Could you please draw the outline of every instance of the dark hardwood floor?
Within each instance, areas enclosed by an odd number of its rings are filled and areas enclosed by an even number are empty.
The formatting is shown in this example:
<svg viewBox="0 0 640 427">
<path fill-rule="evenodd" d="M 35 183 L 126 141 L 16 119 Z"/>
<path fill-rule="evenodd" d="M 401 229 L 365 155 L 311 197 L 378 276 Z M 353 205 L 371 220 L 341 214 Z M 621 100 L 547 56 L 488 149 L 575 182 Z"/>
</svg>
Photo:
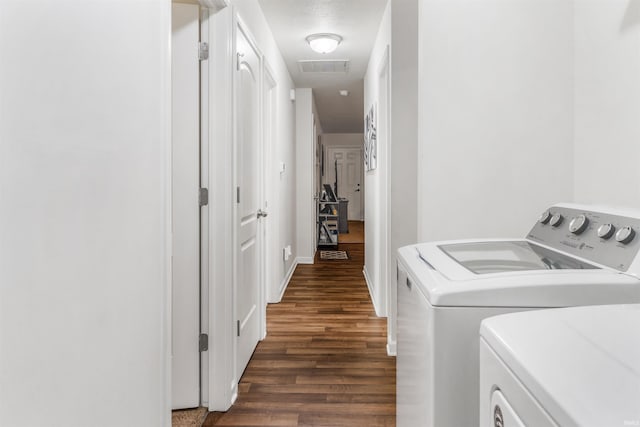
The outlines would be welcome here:
<svg viewBox="0 0 640 427">
<path fill-rule="evenodd" d="M 298 265 L 281 303 L 270 305 L 267 310 L 268 336 L 258 346 L 240 382 L 238 400 L 227 413 L 210 413 L 203 426 L 351 426 L 356 427 L 395 426 L 395 358 L 386 356 L 386 319 L 376 317 L 362 273 L 364 256 L 362 244 L 341 244 L 339 249 L 347 250 L 351 259 L 347 261 L 323 261 L 316 258 L 316 265 Z"/>
</svg>

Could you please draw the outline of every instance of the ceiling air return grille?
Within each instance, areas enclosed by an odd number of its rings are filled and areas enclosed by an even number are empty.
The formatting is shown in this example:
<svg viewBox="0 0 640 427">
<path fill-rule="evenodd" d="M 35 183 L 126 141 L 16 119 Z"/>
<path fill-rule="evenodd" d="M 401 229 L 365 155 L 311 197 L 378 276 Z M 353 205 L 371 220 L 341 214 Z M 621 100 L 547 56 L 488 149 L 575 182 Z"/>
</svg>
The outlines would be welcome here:
<svg viewBox="0 0 640 427">
<path fill-rule="evenodd" d="M 298 63 L 299 69 L 301 73 L 347 73 L 349 69 L 349 60 L 299 60 Z"/>
</svg>

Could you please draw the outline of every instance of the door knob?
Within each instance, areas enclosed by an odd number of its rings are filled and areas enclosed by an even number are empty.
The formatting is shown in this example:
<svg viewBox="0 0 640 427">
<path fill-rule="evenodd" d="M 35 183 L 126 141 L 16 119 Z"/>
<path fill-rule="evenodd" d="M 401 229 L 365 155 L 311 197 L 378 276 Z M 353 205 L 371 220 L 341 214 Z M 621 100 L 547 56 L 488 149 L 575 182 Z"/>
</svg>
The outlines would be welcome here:
<svg viewBox="0 0 640 427">
<path fill-rule="evenodd" d="M 268 214 L 267 212 L 260 209 L 259 209 L 257 213 L 257 218 L 266 217 L 268 216 Z"/>
</svg>

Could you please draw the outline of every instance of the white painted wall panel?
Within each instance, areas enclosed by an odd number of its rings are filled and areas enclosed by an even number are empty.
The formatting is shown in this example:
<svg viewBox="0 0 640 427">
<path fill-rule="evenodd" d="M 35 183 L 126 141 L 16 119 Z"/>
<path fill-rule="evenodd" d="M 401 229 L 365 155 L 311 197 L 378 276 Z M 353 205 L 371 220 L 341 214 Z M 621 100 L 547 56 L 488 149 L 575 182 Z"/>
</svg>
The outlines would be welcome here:
<svg viewBox="0 0 640 427">
<path fill-rule="evenodd" d="M 574 3 L 575 22 L 575 199 L 580 202 L 640 207 L 640 95 L 640 3 L 623 0 L 582 0 Z"/>
<path fill-rule="evenodd" d="M 536 218 L 539 210 L 556 201 L 573 199 L 573 97 L 572 2 L 567 0 L 517 1 L 488 0 L 480 1 L 456 0 L 446 1 L 426 0 L 420 2 L 420 23 L 418 205 L 419 241 L 471 237 L 522 236 Z"/>
<path fill-rule="evenodd" d="M 169 1 L 126 1 L 0 1 L 0 245 L 0 425 L 7 426 L 166 426 L 170 425 L 169 301 L 170 295 L 170 57 L 171 18 Z"/>
<path fill-rule="evenodd" d="M 314 171 L 313 167 L 315 152 L 315 144 L 313 140 L 313 97 L 311 88 L 296 89 L 296 150 L 296 217 L 297 229 L 296 234 L 297 238 L 296 251 L 298 257 L 306 263 L 312 263 L 315 252 L 315 206 L 313 180 Z"/>
</svg>

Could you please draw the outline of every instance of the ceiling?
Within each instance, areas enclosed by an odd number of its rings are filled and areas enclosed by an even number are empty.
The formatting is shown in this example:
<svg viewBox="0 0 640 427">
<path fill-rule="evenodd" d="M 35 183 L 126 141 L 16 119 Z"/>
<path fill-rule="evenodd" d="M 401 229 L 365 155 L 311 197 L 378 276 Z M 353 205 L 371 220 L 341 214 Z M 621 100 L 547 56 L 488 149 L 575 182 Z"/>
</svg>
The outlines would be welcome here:
<svg viewBox="0 0 640 427">
<path fill-rule="evenodd" d="M 387 0 L 258 0 L 261 6 L 296 86 L 300 88 L 312 88 L 315 98 L 321 125 L 324 133 L 363 133 L 364 100 L 363 79 Z M 298 64 L 298 60 L 349 60 L 349 71 L 345 73 L 301 73 Z M 313 33 L 336 33 L 344 39 L 334 52 L 327 54 L 320 54 L 311 50 L 304 38 Z M 338 93 L 342 88 L 351 92 L 346 98 Z"/>
</svg>

